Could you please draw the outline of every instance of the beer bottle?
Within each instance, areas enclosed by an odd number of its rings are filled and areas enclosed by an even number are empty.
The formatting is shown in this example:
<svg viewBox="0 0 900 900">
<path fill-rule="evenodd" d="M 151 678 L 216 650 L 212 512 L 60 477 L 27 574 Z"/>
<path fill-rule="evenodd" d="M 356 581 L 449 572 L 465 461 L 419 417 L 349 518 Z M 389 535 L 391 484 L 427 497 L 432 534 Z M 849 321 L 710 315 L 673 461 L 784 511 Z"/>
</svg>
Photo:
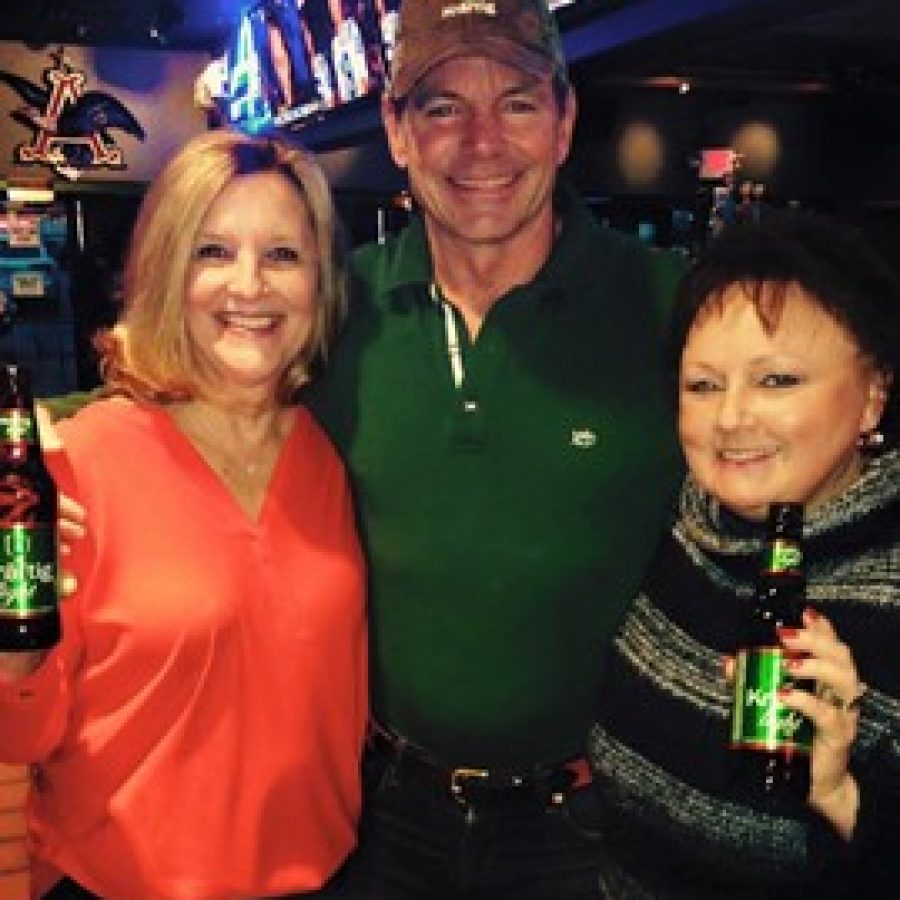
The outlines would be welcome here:
<svg viewBox="0 0 900 900">
<path fill-rule="evenodd" d="M 53 646 L 60 638 L 57 583 L 57 490 L 45 464 L 39 442 L 37 424 L 27 371 L 16 363 L 0 362 L 0 650 L 35 650 Z"/>
<path fill-rule="evenodd" d="M 789 656 L 780 643 L 777 630 L 782 627 L 801 627 L 804 604 L 805 582 L 802 537 L 803 509 L 801 504 L 780 503 L 770 506 L 767 523 L 767 534 L 744 639 L 736 657 L 730 743 L 739 792 L 747 800 L 775 812 L 789 813 L 805 806 L 809 788 L 809 756 L 812 740 L 812 725 L 805 717 L 781 704 L 778 695 L 779 688 L 795 686 L 784 664 Z"/>
</svg>

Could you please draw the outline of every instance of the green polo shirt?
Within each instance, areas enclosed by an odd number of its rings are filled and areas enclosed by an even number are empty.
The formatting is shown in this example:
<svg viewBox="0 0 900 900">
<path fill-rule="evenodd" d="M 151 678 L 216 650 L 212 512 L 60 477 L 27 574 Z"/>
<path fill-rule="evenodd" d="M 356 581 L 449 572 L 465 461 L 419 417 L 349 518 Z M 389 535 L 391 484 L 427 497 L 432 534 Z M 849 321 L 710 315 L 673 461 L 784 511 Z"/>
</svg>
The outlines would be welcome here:
<svg viewBox="0 0 900 900">
<path fill-rule="evenodd" d="M 674 256 L 648 250 L 624 235 L 600 228 L 574 194 L 562 190 L 559 206 L 564 225 L 551 256 L 532 283 L 511 290 L 490 309 L 474 344 L 457 314 L 464 372 L 462 387 L 453 385 L 444 314 L 429 292 L 431 266 L 423 224 L 419 220 L 382 246 L 366 246 L 354 254 L 355 289 L 349 324 L 307 400 L 346 458 L 355 488 L 360 525 L 369 560 L 373 716 L 449 763 L 516 767 L 581 754 L 601 678 L 603 647 L 635 592 L 669 508 L 680 470 L 668 400 L 661 375 L 661 320 L 680 268 Z"/>
</svg>

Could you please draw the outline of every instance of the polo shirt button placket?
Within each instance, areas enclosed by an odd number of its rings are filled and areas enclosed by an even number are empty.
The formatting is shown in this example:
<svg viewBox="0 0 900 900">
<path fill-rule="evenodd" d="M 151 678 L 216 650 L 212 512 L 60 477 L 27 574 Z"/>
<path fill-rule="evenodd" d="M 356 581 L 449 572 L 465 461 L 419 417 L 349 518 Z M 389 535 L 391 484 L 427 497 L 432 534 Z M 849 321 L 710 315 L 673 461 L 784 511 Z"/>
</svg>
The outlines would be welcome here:
<svg viewBox="0 0 900 900">
<path fill-rule="evenodd" d="M 459 400 L 459 405 L 454 415 L 453 440 L 461 448 L 467 450 L 479 450 L 483 448 L 486 442 L 484 412 L 479 400 L 470 395 Z"/>
</svg>

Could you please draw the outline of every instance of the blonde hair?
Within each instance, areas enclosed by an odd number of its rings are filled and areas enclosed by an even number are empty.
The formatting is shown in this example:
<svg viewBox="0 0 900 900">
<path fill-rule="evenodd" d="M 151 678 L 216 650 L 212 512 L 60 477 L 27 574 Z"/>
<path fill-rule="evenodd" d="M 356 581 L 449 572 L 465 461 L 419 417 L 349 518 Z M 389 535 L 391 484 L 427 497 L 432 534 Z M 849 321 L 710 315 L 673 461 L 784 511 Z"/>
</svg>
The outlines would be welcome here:
<svg viewBox="0 0 900 900">
<path fill-rule="evenodd" d="M 347 311 L 347 283 L 342 242 L 330 190 L 322 171 L 308 153 L 277 138 L 252 136 L 229 129 L 208 132 L 189 141 L 166 165 L 149 189 L 135 223 L 124 271 L 124 312 L 116 326 L 95 339 L 107 388 L 138 398 L 164 402 L 192 398 L 210 387 L 202 379 L 185 324 L 184 297 L 196 236 L 212 203 L 232 180 L 242 175 L 273 171 L 284 175 L 303 197 L 316 241 L 319 270 L 318 301 L 312 329 L 282 377 L 280 397 L 285 402 L 307 380 L 316 361 L 324 359 Z"/>
</svg>

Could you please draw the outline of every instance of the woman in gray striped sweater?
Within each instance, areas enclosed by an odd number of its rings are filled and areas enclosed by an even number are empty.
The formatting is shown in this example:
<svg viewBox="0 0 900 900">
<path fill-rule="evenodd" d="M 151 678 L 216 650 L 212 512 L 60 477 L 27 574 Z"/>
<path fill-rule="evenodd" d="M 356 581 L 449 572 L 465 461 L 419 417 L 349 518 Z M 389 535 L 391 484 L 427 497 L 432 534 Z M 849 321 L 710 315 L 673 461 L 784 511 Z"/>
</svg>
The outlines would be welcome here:
<svg viewBox="0 0 900 900">
<path fill-rule="evenodd" d="M 686 276 L 679 291 L 672 326 L 672 363 L 677 385 L 679 434 L 688 469 L 672 530 L 664 535 L 651 570 L 613 645 L 590 739 L 597 811 L 606 856 L 600 896 L 622 898 L 896 897 L 900 834 L 900 456 L 898 448 L 898 392 L 894 383 L 900 342 L 900 288 L 895 277 L 855 231 L 803 214 L 726 229 Z M 748 800 L 735 783 L 728 745 L 730 690 L 724 663 L 739 645 L 761 550 L 765 512 L 776 501 L 803 502 L 808 606 L 801 629 L 782 633 L 782 645 L 804 657 L 794 674 L 818 686 L 816 691 L 791 690 L 782 702 L 812 720 L 811 787 L 805 807 L 790 815 Z"/>
</svg>

